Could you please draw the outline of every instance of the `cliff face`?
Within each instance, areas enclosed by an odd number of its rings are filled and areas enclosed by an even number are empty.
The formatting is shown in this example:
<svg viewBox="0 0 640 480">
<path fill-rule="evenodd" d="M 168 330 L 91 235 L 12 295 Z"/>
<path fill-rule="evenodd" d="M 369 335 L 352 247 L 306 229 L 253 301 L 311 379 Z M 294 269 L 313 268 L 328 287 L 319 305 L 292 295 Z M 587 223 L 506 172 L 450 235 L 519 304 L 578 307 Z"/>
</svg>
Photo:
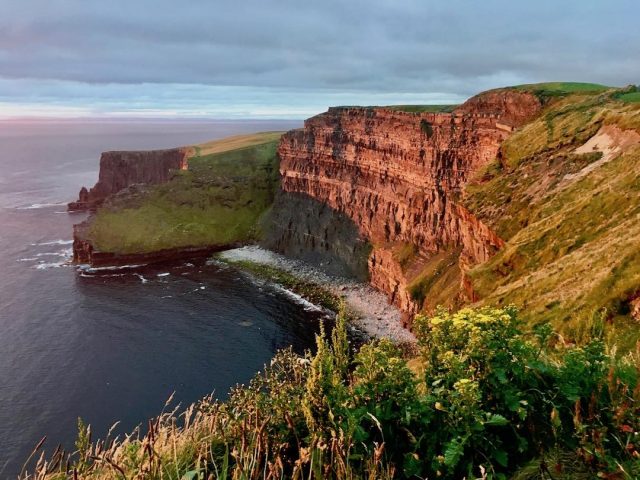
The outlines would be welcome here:
<svg viewBox="0 0 640 480">
<path fill-rule="evenodd" d="M 425 292 L 445 277 L 460 287 L 462 280 L 459 274 L 471 266 L 486 261 L 504 242 L 488 227 L 467 211 L 457 200 L 472 174 L 496 157 L 501 143 L 514 129 L 535 115 L 542 107 L 535 95 L 515 91 L 487 92 L 471 99 L 453 113 L 408 113 L 381 108 L 332 108 L 327 112 L 307 120 L 303 129 L 290 132 L 282 138 L 279 148 L 282 190 L 303 193 L 325 203 L 352 219 L 363 236 L 375 246 L 368 260 L 372 284 L 389 294 L 391 300 L 410 315 L 419 309 L 431 306 L 432 300 Z"/>
<path fill-rule="evenodd" d="M 371 249 L 369 243 L 363 238 L 354 222 L 343 213 L 338 212 L 327 205 L 304 194 L 290 193 L 279 191 L 270 212 L 263 222 L 263 237 L 260 243 L 264 247 L 281 253 L 288 257 L 296 258 L 313 265 L 330 274 L 349 277 L 364 281 L 369 280 L 367 261 Z"/>
<path fill-rule="evenodd" d="M 78 200 L 68 204 L 69 210 L 78 210 L 93 209 L 98 206 L 107 198 L 134 184 L 156 184 L 168 182 L 174 170 L 186 170 L 188 166 L 188 150 L 180 148 L 175 149 L 144 151 L 114 151 L 102 153 L 100 160 L 99 180 L 94 187 L 88 190 L 84 187 L 80 190 Z"/>
</svg>

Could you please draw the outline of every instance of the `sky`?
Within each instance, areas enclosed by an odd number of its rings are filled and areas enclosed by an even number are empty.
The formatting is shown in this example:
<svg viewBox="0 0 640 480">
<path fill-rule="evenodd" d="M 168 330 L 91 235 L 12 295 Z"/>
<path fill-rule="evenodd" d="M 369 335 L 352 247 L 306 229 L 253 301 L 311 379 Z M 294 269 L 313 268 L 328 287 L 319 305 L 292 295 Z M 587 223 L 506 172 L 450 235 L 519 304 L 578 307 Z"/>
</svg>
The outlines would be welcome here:
<svg viewBox="0 0 640 480">
<path fill-rule="evenodd" d="M 585 81 L 617 86 L 640 83 L 640 2 L 636 0 L 437 0 L 125 0 L 0 0 L 0 118 L 30 117 L 305 118 L 334 105 L 443 104 L 459 103 L 482 90 L 509 85 L 547 81 Z"/>
</svg>

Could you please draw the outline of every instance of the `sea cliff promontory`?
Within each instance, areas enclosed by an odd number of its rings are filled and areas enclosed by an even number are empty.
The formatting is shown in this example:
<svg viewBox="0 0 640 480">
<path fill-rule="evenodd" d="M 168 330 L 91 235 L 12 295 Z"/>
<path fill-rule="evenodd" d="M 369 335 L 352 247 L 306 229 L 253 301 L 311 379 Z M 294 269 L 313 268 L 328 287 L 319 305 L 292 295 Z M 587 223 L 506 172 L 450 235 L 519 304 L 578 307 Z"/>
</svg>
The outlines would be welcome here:
<svg viewBox="0 0 640 480">
<path fill-rule="evenodd" d="M 111 196 L 133 185 L 140 184 L 150 185 L 168 182 L 175 171 L 188 169 L 189 150 L 185 148 L 173 148 L 175 149 L 144 151 L 111 151 L 102 153 L 100 160 L 99 178 L 95 186 L 89 189 L 82 187 L 77 200 L 68 204 L 69 211 L 95 209 Z"/>
</svg>

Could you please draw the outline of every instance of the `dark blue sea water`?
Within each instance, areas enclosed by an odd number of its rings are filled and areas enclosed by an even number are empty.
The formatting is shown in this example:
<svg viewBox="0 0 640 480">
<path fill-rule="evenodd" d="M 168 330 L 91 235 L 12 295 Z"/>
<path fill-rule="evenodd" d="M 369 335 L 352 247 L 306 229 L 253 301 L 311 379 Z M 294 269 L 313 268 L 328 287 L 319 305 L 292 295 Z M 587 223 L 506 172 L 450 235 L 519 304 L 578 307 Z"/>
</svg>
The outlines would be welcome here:
<svg viewBox="0 0 640 480">
<path fill-rule="evenodd" d="M 280 348 L 291 345 L 299 351 L 311 345 L 319 319 L 272 289 L 254 284 L 237 271 L 211 265 L 182 263 L 125 271 L 106 271 L 88 276 L 69 264 L 72 224 L 83 220 L 84 214 L 66 214 L 64 204 L 74 199 L 80 186 L 96 182 L 99 155 L 102 150 L 165 148 L 209 140 L 237 133 L 298 127 L 297 122 L 137 123 L 64 123 L 56 124 L 0 124 L 0 478 L 15 477 L 34 445 L 45 435 L 48 452 L 59 443 L 71 448 L 75 437 L 77 416 L 91 424 L 96 435 L 103 435 L 116 420 L 121 421 L 119 431 L 126 431 L 159 412 L 172 392 L 176 391 L 176 400 L 186 404 L 214 391 L 224 397 L 230 386 L 247 381 Z"/>
</svg>

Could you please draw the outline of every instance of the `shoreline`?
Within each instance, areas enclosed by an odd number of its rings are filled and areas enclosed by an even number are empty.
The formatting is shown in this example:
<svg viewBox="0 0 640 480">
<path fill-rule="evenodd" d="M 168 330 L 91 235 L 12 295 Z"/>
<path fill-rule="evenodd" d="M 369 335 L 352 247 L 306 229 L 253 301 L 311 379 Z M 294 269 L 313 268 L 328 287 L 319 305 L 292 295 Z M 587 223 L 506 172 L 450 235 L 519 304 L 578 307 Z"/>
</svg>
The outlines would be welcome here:
<svg viewBox="0 0 640 480">
<path fill-rule="evenodd" d="M 353 325 L 367 335 L 373 338 L 385 338 L 397 343 L 415 343 L 415 336 L 408 330 L 403 327 L 401 322 L 402 314 L 398 308 L 388 303 L 386 296 L 369 285 L 352 279 L 328 275 L 319 269 L 299 260 L 291 259 L 284 256 L 257 246 L 246 246 L 218 252 L 215 258 L 221 262 L 233 265 L 248 262 L 281 270 L 298 279 L 328 290 L 332 294 L 344 300 L 347 305 L 354 314 Z"/>
<path fill-rule="evenodd" d="M 249 273 L 253 273 L 241 265 L 245 262 L 276 269 L 312 286 L 326 290 L 331 295 L 344 301 L 353 315 L 351 322 L 356 329 L 370 338 L 385 338 L 399 344 L 412 344 L 416 342 L 415 336 L 408 330 L 402 326 L 402 313 L 396 306 L 389 304 L 386 296 L 367 283 L 360 282 L 354 279 L 330 275 L 318 268 L 301 260 L 293 259 L 255 245 L 222 245 L 203 247 L 179 247 L 140 254 L 127 254 L 95 251 L 78 248 L 78 243 L 89 243 L 74 236 L 75 243 L 73 264 L 89 270 L 117 270 L 182 260 L 211 258 Z M 296 292 L 282 285 L 275 279 L 266 279 L 271 283 L 279 286 L 287 293 L 302 300 L 319 309 L 328 308 L 305 297 L 304 293 Z"/>
</svg>

